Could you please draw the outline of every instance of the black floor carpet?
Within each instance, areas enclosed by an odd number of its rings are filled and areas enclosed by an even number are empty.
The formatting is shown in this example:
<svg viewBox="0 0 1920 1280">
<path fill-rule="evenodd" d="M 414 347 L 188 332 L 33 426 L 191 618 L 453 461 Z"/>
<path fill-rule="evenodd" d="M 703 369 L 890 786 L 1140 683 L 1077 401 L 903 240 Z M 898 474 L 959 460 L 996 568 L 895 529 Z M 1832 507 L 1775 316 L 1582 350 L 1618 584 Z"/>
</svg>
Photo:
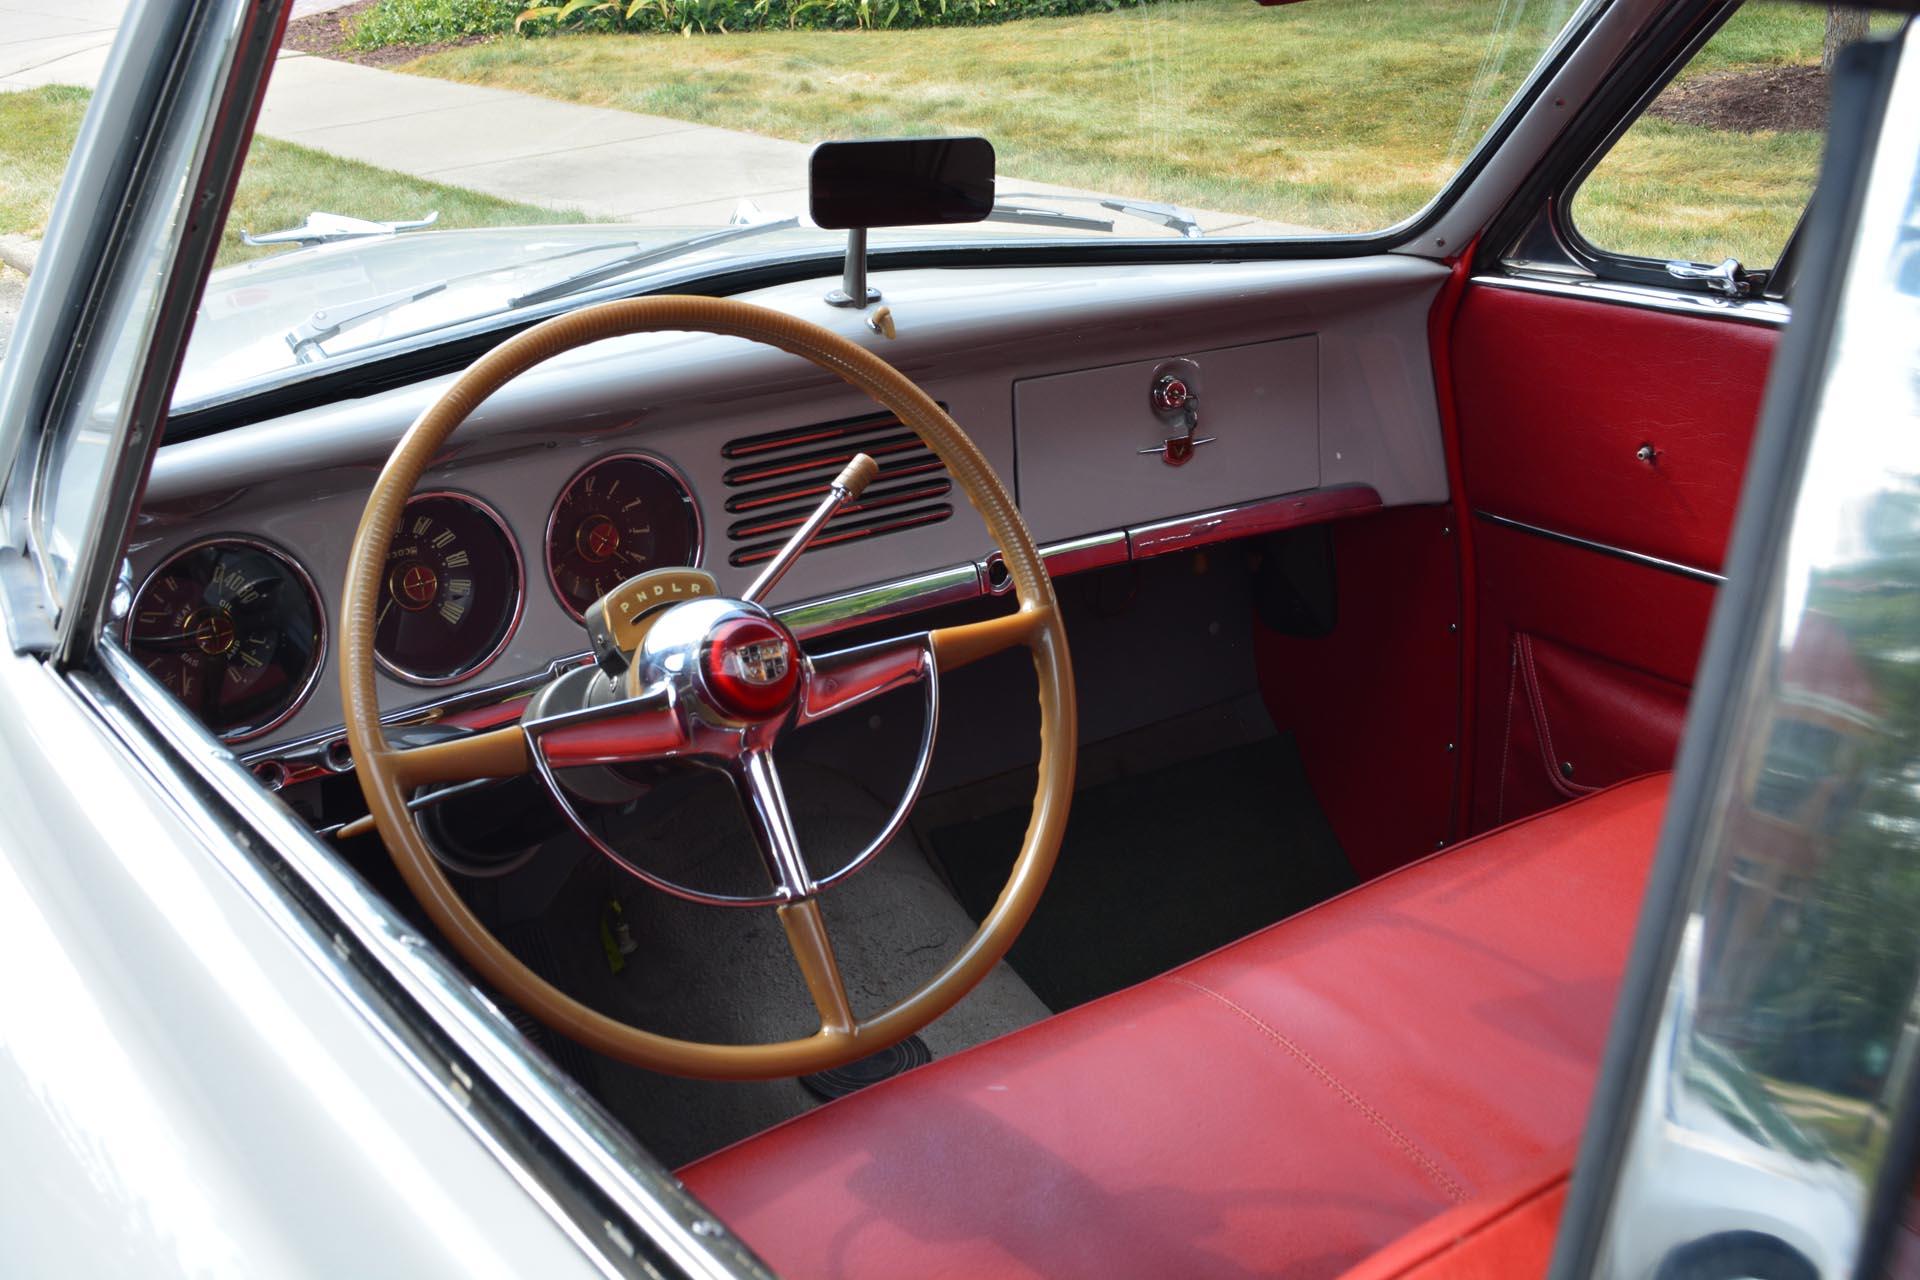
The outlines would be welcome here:
<svg viewBox="0 0 1920 1280">
<path fill-rule="evenodd" d="M 1354 875 L 1312 792 L 1289 734 L 1095 785 L 1076 794 L 1060 858 L 1039 907 L 1007 958 L 1014 969 L 1056 1012 L 1150 977 L 1331 896 L 1354 884 Z M 1030 815 L 1025 804 L 1016 809 L 933 830 L 929 840 L 969 913 L 979 920 L 1002 890 Z"/>
</svg>

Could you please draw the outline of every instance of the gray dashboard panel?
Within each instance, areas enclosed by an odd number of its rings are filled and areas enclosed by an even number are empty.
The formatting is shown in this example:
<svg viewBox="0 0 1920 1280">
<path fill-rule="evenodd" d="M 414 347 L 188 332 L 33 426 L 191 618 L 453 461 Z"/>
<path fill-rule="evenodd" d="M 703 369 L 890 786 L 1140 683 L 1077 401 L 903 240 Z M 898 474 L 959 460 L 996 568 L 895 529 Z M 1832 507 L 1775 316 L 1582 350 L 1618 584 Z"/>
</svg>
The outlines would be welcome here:
<svg viewBox="0 0 1920 1280">
<path fill-rule="evenodd" d="M 1010 485 L 1014 475 L 1014 386 L 1022 380 L 1314 334 L 1319 354 L 1319 484 L 1372 484 L 1387 505 L 1443 501 L 1448 496 L 1426 336 L 1426 313 L 1447 271 L 1427 261 L 1388 256 L 1325 261 L 923 270 L 876 275 L 899 330 L 891 342 L 868 329 L 862 316 L 824 305 L 818 280 L 743 294 L 744 299 L 811 320 L 876 350 L 944 403 Z M 795 357 L 733 338 L 665 332 L 606 341 L 550 360 L 478 407 L 428 477 L 429 485 L 484 497 L 507 521 L 526 561 L 524 615 L 502 656 L 461 685 L 430 690 L 381 676 L 382 704 L 390 711 L 543 671 L 554 658 L 584 651 L 584 637 L 556 600 L 545 575 L 542 541 L 551 507 L 568 478 L 595 456 L 640 449 L 670 461 L 690 480 L 709 535 L 705 563 L 726 590 L 743 589 L 750 575 L 725 564 L 721 445 L 737 436 L 870 414 L 866 397 Z M 160 450 L 129 552 L 136 583 L 170 551 L 195 538 L 228 532 L 263 538 L 288 550 L 313 574 L 329 617 L 335 615 L 348 549 L 373 478 L 405 428 L 453 379 L 449 376 L 256 423 Z M 990 550 L 983 527 L 963 504 L 951 521 L 807 554 L 774 595 L 775 604 L 805 600 L 980 558 Z M 333 647 L 308 705 L 250 750 L 333 731 L 342 721 Z M 1170 514 L 1151 481 L 1164 465 L 1143 458 L 1141 493 L 1113 495 L 1114 525 Z M 1061 448 L 1096 447 L 1106 423 L 1062 404 L 1044 429 Z M 1067 536 L 1072 519 L 1029 506 L 1029 521 Z"/>
<path fill-rule="evenodd" d="M 1317 487 L 1319 474 L 1317 340 L 1303 336 L 1022 380 L 1015 384 L 1017 495 L 1032 534 L 1046 541 Z M 1158 412 L 1150 405 L 1149 390 L 1160 377 L 1177 377 L 1191 390 L 1195 446 L 1182 463 L 1169 464 L 1166 442 L 1187 433 L 1183 416 Z"/>
</svg>

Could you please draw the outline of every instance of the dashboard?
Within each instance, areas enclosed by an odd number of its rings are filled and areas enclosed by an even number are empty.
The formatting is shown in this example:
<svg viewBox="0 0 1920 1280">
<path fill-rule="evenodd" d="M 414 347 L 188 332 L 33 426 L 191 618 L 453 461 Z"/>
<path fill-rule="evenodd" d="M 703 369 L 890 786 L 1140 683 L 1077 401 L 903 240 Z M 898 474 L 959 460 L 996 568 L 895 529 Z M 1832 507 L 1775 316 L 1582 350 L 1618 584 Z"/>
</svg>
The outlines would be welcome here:
<svg viewBox="0 0 1920 1280">
<path fill-rule="evenodd" d="M 991 545 L 935 454 L 862 395 L 800 359 L 735 338 L 662 332 L 611 340 L 548 361 L 481 404 L 428 472 L 389 545 L 375 634 L 384 717 L 401 722 L 511 699 L 586 652 L 581 610 L 631 574 L 672 565 L 701 565 L 728 591 L 742 590 L 856 450 L 880 462 L 879 479 L 830 523 L 769 602 L 802 637 L 1005 589 Z M 862 314 L 826 306 L 818 281 L 778 286 L 743 297 L 817 322 L 878 351 L 942 403 L 997 468 L 1056 575 L 1383 506 L 1444 501 L 1448 494 L 1426 337 L 1426 316 L 1446 269 L 1406 255 L 1324 261 L 922 270 L 876 274 L 897 335 L 884 338 Z M 352 538 L 373 479 L 407 426 L 452 379 L 445 377 L 292 413 L 160 449 L 129 550 L 130 599 L 119 637 L 140 663 L 270 782 L 297 768 L 346 768 L 332 625 Z"/>
</svg>

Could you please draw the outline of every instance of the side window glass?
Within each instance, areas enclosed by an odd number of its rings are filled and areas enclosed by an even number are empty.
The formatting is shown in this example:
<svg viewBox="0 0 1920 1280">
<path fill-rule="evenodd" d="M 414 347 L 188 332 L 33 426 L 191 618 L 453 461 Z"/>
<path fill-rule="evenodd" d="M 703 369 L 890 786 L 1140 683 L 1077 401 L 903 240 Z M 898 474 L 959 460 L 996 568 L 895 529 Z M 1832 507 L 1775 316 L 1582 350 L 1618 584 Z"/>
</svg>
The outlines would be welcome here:
<svg viewBox="0 0 1920 1280">
<path fill-rule="evenodd" d="M 1753 0 L 1732 15 L 1617 141 L 1578 188 L 1569 207 L 1574 230 L 1602 255 L 1711 264 L 1734 258 L 1748 271 L 1768 271 L 1777 263 L 1813 191 L 1825 137 L 1830 48 L 1865 33 L 1865 20 L 1853 11 L 1828 6 Z"/>
</svg>

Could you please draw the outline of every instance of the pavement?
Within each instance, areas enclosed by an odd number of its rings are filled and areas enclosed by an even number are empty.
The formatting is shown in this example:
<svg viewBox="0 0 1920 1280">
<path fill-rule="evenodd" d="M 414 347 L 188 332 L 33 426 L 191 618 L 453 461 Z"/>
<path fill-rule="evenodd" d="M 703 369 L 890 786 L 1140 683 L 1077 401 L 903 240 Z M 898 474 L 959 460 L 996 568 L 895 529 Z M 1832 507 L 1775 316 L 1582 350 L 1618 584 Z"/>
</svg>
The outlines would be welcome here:
<svg viewBox="0 0 1920 1280">
<path fill-rule="evenodd" d="M 744 199 L 772 217 L 806 213 L 808 144 L 367 67 L 290 51 L 279 55 L 258 125 L 259 133 L 339 156 L 516 201 L 577 210 L 599 220 L 679 226 L 723 225 Z M 0 0 L 0 92 L 53 84 L 97 85 L 127 0 Z M 1206 233 L 1272 234 L 1296 229 L 1239 214 L 1191 210 Z M 1002 174 L 1000 189 L 1084 196 L 1090 193 Z M 1086 213 L 1116 220 L 1116 230 L 1155 234 L 1149 224 L 1089 207 Z M 296 16 L 338 7 L 343 0 L 296 0 Z M 986 223 L 980 229 L 1031 235 L 1034 228 Z M 0 309 L 5 307 L 6 282 L 0 277 Z"/>
</svg>

